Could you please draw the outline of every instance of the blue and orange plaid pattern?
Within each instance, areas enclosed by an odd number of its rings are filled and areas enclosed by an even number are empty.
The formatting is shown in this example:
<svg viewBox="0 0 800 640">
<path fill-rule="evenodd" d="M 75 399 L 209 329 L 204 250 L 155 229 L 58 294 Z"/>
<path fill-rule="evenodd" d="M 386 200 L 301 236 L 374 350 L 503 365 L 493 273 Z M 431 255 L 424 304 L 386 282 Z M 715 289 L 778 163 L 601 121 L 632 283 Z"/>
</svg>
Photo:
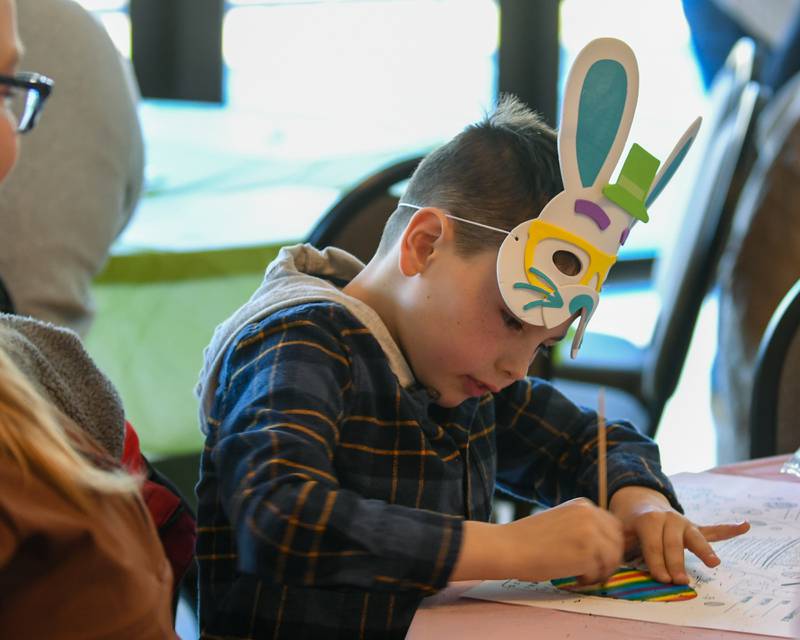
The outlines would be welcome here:
<svg viewBox="0 0 800 640">
<path fill-rule="evenodd" d="M 458 554 L 464 519 L 489 520 L 494 487 L 549 506 L 581 495 L 596 499 L 596 414 L 573 404 L 546 382 L 531 378 L 514 384 L 498 394 L 470 400 L 451 410 L 437 406 L 422 387 L 401 388 L 374 336 L 340 304 L 320 302 L 289 307 L 243 329 L 225 356 L 210 417 L 198 493 L 198 556 L 200 579 L 200 620 L 203 638 L 403 638 L 420 600 L 446 586 Z M 609 494 L 626 485 L 643 485 L 662 491 L 678 507 L 668 479 L 660 472 L 657 446 L 625 423 L 613 422 L 608 426 Z"/>
</svg>

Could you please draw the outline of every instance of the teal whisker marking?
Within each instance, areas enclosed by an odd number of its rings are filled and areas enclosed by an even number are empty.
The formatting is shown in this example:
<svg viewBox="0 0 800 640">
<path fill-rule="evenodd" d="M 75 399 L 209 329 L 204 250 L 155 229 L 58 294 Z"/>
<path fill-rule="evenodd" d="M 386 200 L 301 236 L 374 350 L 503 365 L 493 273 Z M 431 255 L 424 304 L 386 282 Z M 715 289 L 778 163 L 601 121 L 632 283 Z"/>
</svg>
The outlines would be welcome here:
<svg viewBox="0 0 800 640">
<path fill-rule="evenodd" d="M 565 304 L 556 284 L 544 273 L 531 266 L 528 271 L 542 280 L 554 290 L 551 292 L 526 282 L 516 282 L 513 286 L 514 289 L 524 289 L 534 291 L 545 296 L 544 300 L 538 300 L 527 303 L 523 307 L 524 311 L 537 307 L 560 308 Z"/>
<path fill-rule="evenodd" d="M 518 289 L 527 289 L 535 291 L 544 294 L 548 296 L 551 295 L 549 291 L 533 285 L 528 283 L 518 282 L 513 284 L 513 288 Z"/>
<path fill-rule="evenodd" d="M 533 301 L 528 303 L 523 306 L 523 310 L 528 311 L 526 310 L 540 306 L 545 306 L 546 300 L 540 300 L 536 301 Z"/>
<path fill-rule="evenodd" d="M 559 308 L 563 306 L 563 300 L 558 292 L 555 292 L 555 296 L 549 296 L 543 300 L 539 300 L 527 303 L 523 306 L 523 310 L 527 310 L 538 306 L 550 308 Z"/>
<path fill-rule="evenodd" d="M 559 290 L 558 289 L 557 285 L 543 272 L 539 270 L 534 267 L 530 267 L 529 272 L 535 275 L 541 279 L 549 286 L 555 291 Z"/>
</svg>

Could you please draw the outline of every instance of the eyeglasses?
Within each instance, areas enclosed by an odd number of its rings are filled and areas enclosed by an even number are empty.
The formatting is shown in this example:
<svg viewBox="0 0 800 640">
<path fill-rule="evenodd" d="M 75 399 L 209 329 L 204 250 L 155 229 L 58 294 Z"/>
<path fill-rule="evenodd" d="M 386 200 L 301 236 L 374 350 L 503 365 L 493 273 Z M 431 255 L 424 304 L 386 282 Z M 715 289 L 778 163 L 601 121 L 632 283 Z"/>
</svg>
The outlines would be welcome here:
<svg viewBox="0 0 800 640">
<path fill-rule="evenodd" d="M 46 100 L 50 94 L 53 86 L 53 80 L 43 75 L 33 72 L 20 72 L 12 76 L 0 75 L 0 86 L 4 89 L 3 96 L 6 106 L 15 118 L 18 133 L 25 133 L 31 130 L 36 123 Z"/>
</svg>

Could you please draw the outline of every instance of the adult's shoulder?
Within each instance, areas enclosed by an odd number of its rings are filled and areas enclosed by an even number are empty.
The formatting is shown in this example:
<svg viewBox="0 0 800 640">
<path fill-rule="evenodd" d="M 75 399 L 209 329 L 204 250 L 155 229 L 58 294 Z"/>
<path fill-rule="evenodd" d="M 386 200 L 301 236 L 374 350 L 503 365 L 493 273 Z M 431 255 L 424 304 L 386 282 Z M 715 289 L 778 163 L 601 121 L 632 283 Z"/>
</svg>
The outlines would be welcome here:
<svg viewBox="0 0 800 640">
<path fill-rule="evenodd" d="M 20 35 L 24 48 L 19 68 L 44 74 L 54 80 L 53 92 L 33 133 L 22 140 L 23 151 L 15 167 L 2 186 L 0 252 L 4 258 L 2 278 L 17 313 L 45 319 L 86 334 L 94 311 L 91 299 L 91 281 L 108 259 L 109 247 L 129 221 L 142 191 L 144 168 L 144 142 L 138 114 L 139 94 L 131 63 L 120 54 L 101 23 L 75 0 L 24 0 L 17 3 Z"/>
</svg>

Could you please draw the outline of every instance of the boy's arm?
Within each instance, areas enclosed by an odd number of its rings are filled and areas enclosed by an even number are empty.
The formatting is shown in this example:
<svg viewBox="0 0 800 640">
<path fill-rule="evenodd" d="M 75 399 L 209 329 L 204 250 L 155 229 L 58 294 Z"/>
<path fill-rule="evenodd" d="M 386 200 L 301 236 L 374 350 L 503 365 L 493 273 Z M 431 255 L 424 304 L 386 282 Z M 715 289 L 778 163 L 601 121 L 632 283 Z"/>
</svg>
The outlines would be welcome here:
<svg viewBox="0 0 800 640">
<path fill-rule="evenodd" d="M 451 516 L 367 499 L 338 485 L 335 453 L 339 437 L 338 422 L 346 410 L 352 382 L 350 357 L 335 328 L 325 328 L 323 319 L 296 318 L 278 326 L 264 322 L 241 336 L 227 357 L 216 406 L 220 433 L 211 455 L 220 481 L 221 505 L 235 530 L 239 570 L 278 583 L 313 586 L 345 586 L 382 590 L 411 590 L 427 595 L 446 585 L 461 543 L 462 520 Z"/>
<path fill-rule="evenodd" d="M 498 455 L 498 485 L 518 495 L 552 505 L 580 496 L 597 501 L 597 416 L 595 412 L 576 405 L 547 382 L 534 378 L 528 378 L 511 385 L 495 396 L 495 409 Z M 639 433 L 628 422 L 612 420 L 607 425 L 607 466 L 609 499 L 624 486 L 640 486 L 650 488 L 664 495 L 675 509 L 682 512 L 670 482 L 661 470 L 658 447 L 652 440 Z"/>
<path fill-rule="evenodd" d="M 525 522 L 560 510 L 573 503 L 565 501 L 581 493 L 597 502 L 597 417 L 594 412 L 577 407 L 550 385 L 539 380 L 529 379 L 513 385 L 499 394 L 496 403 L 498 462 L 498 482 L 518 494 L 561 506 L 519 521 L 522 527 Z M 607 428 L 608 451 L 607 466 L 610 511 L 622 526 L 627 553 L 641 552 L 653 576 L 660 581 L 689 582 L 684 563 L 684 548 L 689 549 L 710 567 L 720 563 L 708 542 L 726 539 L 746 532 L 750 526 L 745 523 L 716 525 L 709 527 L 697 526 L 681 514 L 681 509 L 670 483 L 660 469 L 658 450 L 654 442 L 635 431 L 629 423 L 612 421 Z M 601 575 L 597 567 L 590 567 L 584 578 Z M 553 547 L 560 550 L 568 538 Z M 469 540 L 471 531 L 465 531 L 465 539 Z"/>
</svg>

